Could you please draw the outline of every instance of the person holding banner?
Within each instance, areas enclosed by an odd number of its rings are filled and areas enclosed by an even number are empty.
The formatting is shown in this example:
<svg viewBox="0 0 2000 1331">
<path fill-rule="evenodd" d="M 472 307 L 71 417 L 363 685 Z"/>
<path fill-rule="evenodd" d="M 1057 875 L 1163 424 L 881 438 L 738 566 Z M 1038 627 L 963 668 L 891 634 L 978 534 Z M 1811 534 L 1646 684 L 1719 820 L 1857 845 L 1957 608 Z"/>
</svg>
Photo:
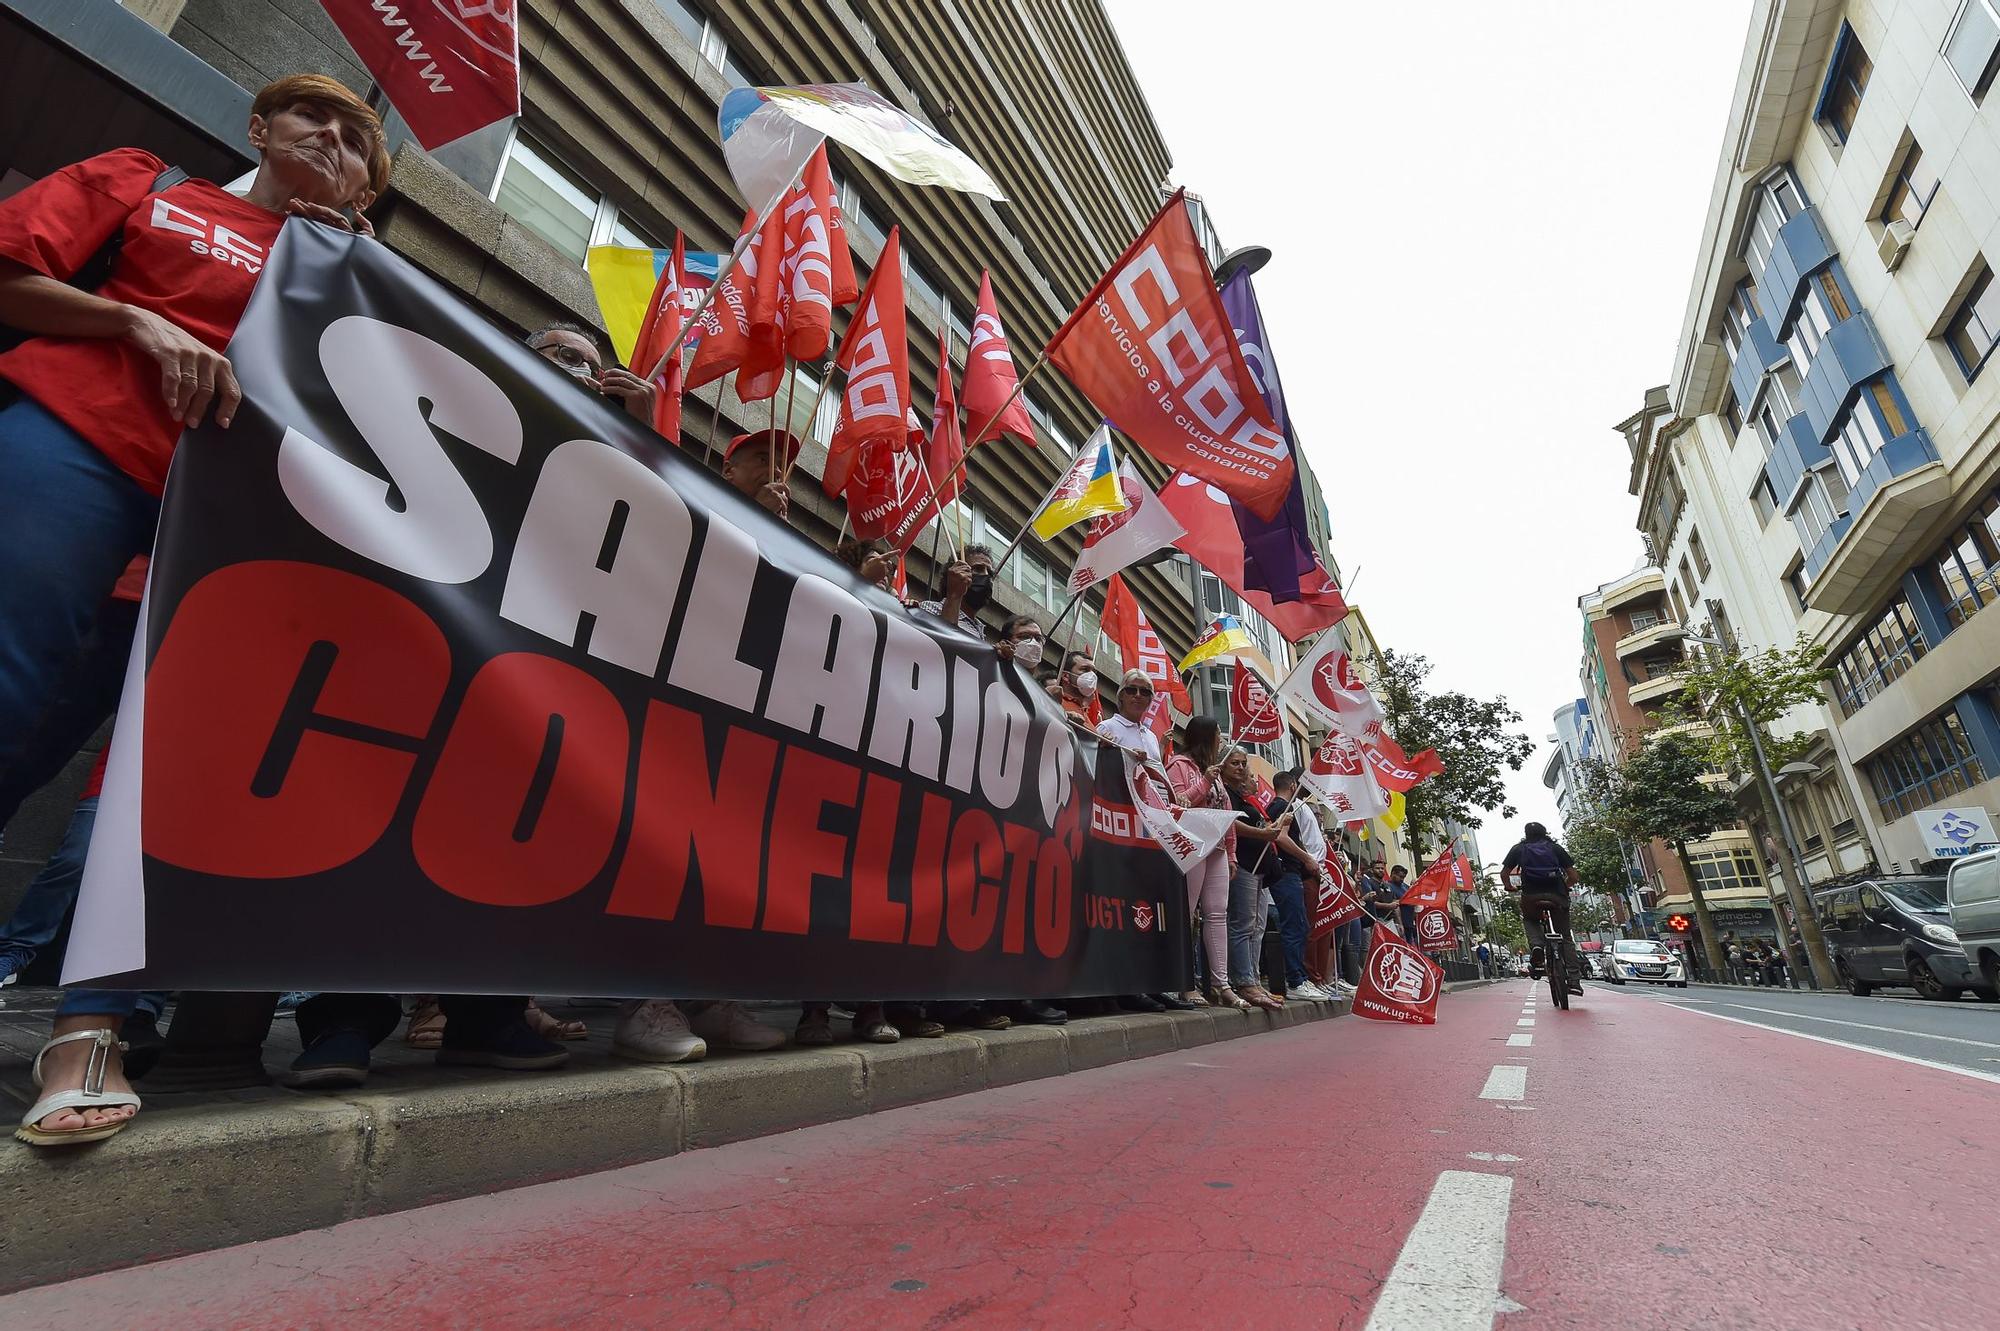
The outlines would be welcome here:
<svg viewBox="0 0 2000 1331">
<path fill-rule="evenodd" d="M 725 450 L 721 475 L 733 488 L 783 521 L 789 521 L 789 489 L 782 476 L 796 459 L 801 449 L 801 440 L 789 431 L 768 429 L 735 436 Z M 782 447 L 783 461 L 775 461 L 774 456 Z"/>
<path fill-rule="evenodd" d="M 595 332 L 572 321 L 556 321 L 533 331 L 525 341 L 530 348 L 576 379 L 582 387 L 623 404 L 627 412 L 652 428 L 658 388 L 627 369 L 614 365 L 606 369 L 601 344 Z"/>
<path fill-rule="evenodd" d="M 1148 762 L 1158 766 L 1163 761 L 1158 736 L 1144 721 L 1152 705 L 1155 691 L 1151 677 L 1141 668 L 1126 670 L 1121 680 L 1116 713 L 1103 719 L 1096 727 L 1096 733 L 1119 747 L 1143 754 Z"/>
<path fill-rule="evenodd" d="M 1031 673 L 1041 664 L 1045 647 L 1045 632 L 1035 616 L 1022 614 L 1010 617 L 1002 626 L 997 652 L 1002 660 L 1013 660 Z"/>
<path fill-rule="evenodd" d="M 1228 918 L 1231 876 L 1236 860 L 1236 837 L 1233 829 L 1199 866 L 1187 873 L 1190 913 L 1201 913 L 1200 939 L 1209 982 L 1207 1000 L 1214 1006 L 1246 1010 L 1253 1005 L 1230 987 Z M 1204 715 L 1191 718 L 1185 729 L 1185 742 L 1166 763 L 1166 772 L 1176 803 L 1184 807 L 1229 808 L 1220 767 L 1221 729 L 1214 718 Z"/>
<path fill-rule="evenodd" d="M 965 546 L 961 558 L 946 566 L 943 595 L 939 599 L 922 601 L 917 608 L 955 626 L 967 635 L 981 641 L 985 640 L 985 630 L 976 614 L 991 602 L 996 561 L 992 549 L 982 544 Z"/>
<path fill-rule="evenodd" d="M 1094 728 L 1092 713 L 1099 700 L 1097 692 L 1098 680 L 1091 657 L 1084 651 L 1072 651 L 1067 654 L 1061 671 L 1051 690 L 1052 695 L 1072 722 Z"/>
</svg>

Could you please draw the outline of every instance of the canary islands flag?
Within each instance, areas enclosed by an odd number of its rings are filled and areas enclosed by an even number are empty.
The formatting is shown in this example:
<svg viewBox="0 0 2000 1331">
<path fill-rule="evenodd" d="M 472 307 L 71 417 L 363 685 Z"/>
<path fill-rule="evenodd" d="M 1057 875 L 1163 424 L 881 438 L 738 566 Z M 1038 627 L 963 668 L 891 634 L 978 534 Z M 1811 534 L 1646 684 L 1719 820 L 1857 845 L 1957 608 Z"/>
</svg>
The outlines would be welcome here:
<svg viewBox="0 0 2000 1331">
<path fill-rule="evenodd" d="M 1255 648 L 1255 642 L 1236 615 L 1226 614 L 1217 618 L 1195 642 L 1187 656 L 1178 663 L 1177 671 L 1183 673 L 1205 662 Z"/>
<path fill-rule="evenodd" d="M 589 247 L 585 265 L 614 349 L 620 363 L 628 366 L 659 276 L 671 258 L 672 251 L 604 245 Z M 684 255 L 685 269 L 682 275 L 683 303 L 691 309 L 714 279 L 722 256 L 704 252 L 689 252 Z"/>
<path fill-rule="evenodd" d="M 1051 492 L 1032 524 L 1035 534 L 1045 542 L 1074 524 L 1103 515 L 1125 511 L 1127 505 L 1120 485 L 1108 427 L 1101 427 L 1085 446 Z"/>
</svg>

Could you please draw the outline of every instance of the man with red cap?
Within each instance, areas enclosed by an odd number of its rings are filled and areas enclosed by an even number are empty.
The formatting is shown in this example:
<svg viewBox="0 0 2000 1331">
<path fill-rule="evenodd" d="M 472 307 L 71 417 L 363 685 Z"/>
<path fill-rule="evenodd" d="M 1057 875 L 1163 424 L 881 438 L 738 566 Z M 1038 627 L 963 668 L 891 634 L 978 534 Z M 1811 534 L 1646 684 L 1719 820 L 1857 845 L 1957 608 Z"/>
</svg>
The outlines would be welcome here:
<svg viewBox="0 0 2000 1331">
<path fill-rule="evenodd" d="M 727 446 L 722 471 L 723 478 L 741 493 L 759 504 L 783 521 L 788 518 L 789 490 L 782 477 L 800 452 L 801 442 L 796 435 L 781 429 L 767 429 L 734 437 Z M 782 457 L 773 457 L 782 448 Z"/>
</svg>

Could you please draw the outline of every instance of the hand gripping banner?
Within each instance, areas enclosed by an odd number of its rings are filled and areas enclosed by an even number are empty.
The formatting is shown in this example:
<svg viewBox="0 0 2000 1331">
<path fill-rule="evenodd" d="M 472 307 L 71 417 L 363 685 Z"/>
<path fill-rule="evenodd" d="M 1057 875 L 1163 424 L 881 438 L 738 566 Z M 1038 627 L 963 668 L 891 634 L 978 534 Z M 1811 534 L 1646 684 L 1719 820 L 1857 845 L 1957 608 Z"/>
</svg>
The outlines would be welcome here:
<svg viewBox="0 0 2000 1331">
<path fill-rule="evenodd" d="M 939 622 L 912 614 L 375 243 L 297 219 L 287 225 L 229 351 L 247 398 L 232 428 L 188 433 L 168 483 L 145 607 L 65 976 L 126 987 L 889 999 L 1011 997 L 1181 990 L 1191 983 L 1184 879 L 1144 834 L 1100 832 L 1099 790 L 1126 801 L 1122 754 L 1076 730 L 1027 674 Z"/>
</svg>

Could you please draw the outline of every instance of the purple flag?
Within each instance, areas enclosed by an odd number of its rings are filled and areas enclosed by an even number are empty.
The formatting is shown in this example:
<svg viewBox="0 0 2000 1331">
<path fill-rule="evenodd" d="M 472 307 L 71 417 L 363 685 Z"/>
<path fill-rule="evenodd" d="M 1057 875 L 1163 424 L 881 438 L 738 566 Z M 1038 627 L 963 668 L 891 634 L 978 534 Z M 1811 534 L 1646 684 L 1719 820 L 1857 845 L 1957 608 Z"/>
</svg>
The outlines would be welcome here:
<svg viewBox="0 0 2000 1331">
<path fill-rule="evenodd" d="M 1276 604 L 1300 600 L 1299 578 L 1316 570 L 1318 562 L 1307 525 L 1305 501 L 1300 474 L 1295 470 L 1287 502 L 1276 518 L 1268 522 L 1234 500 L 1231 504 L 1245 550 L 1245 587 L 1265 592 Z M 1249 271 L 1238 271 L 1223 287 L 1220 296 L 1251 374 L 1256 381 L 1273 419 L 1297 457 L 1298 446 L 1291 430 L 1280 379 L 1267 340 Z"/>
</svg>

